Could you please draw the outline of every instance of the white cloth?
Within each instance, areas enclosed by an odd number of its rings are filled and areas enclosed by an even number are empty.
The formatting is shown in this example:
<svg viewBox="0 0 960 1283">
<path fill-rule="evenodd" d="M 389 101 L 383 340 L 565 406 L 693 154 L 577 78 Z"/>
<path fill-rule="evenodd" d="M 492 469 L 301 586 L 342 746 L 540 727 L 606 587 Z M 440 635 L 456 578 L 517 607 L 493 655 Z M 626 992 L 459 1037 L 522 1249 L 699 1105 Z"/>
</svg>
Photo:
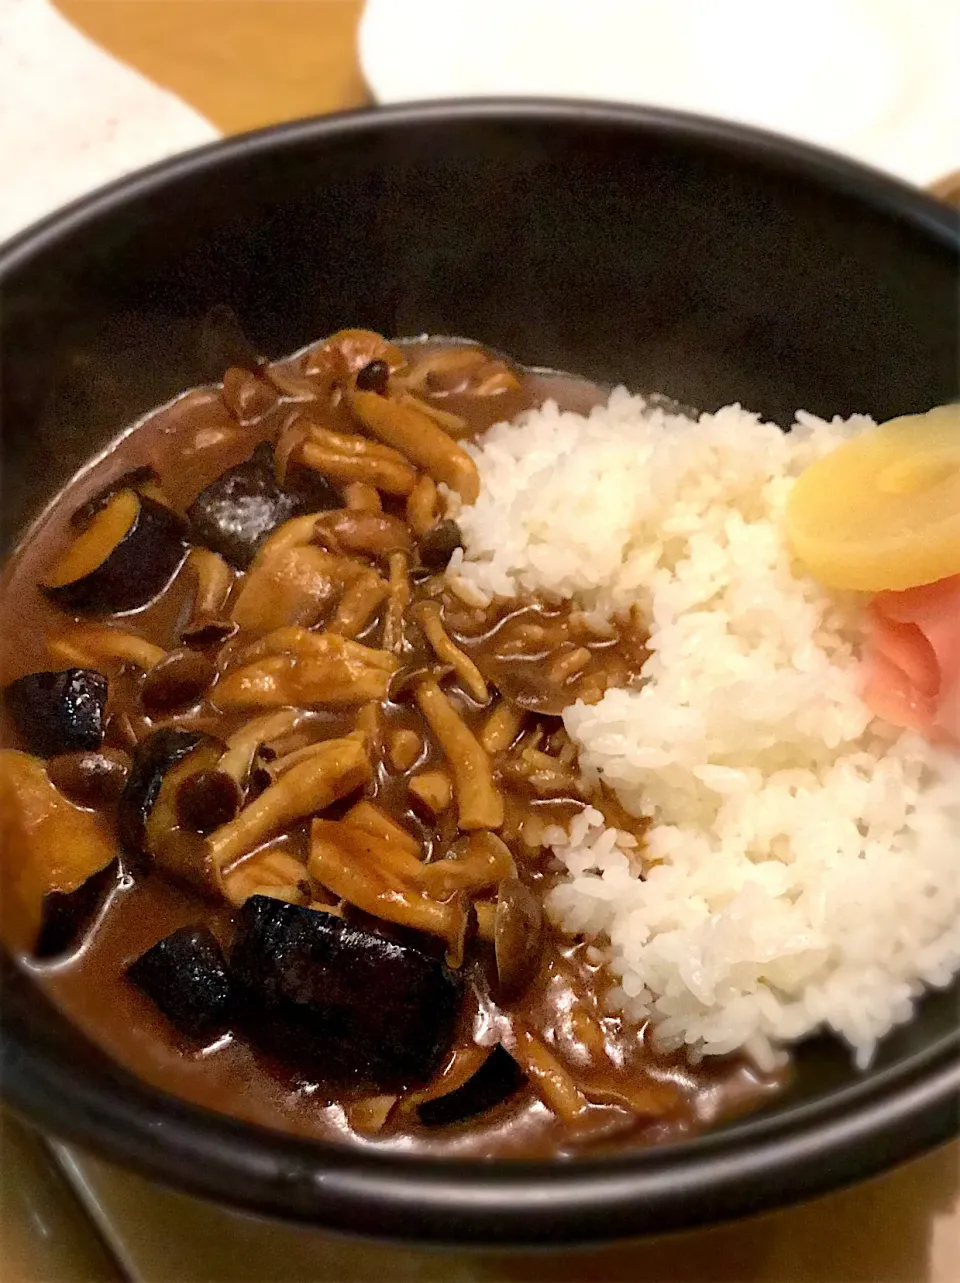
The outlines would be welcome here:
<svg viewBox="0 0 960 1283">
<path fill-rule="evenodd" d="M 208 121 L 183 102 L 102 50 L 66 21 L 47 0 L 0 0 L 0 242 L 62 205 L 120 176 L 170 155 L 216 139 L 220 134 Z"/>
</svg>

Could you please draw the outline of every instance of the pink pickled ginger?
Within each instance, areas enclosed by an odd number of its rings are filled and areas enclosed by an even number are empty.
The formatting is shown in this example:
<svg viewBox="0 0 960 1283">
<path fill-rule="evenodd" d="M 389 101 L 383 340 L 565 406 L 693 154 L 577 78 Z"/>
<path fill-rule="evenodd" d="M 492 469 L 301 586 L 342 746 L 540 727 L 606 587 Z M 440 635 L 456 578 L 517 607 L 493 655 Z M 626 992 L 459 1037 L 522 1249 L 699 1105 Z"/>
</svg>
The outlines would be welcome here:
<svg viewBox="0 0 960 1283">
<path fill-rule="evenodd" d="M 879 593 L 872 601 L 869 612 L 870 628 L 865 661 L 864 700 L 874 714 L 898 726 L 917 730 L 933 741 L 950 741 L 960 746 L 960 574 L 917 588 Z"/>
</svg>

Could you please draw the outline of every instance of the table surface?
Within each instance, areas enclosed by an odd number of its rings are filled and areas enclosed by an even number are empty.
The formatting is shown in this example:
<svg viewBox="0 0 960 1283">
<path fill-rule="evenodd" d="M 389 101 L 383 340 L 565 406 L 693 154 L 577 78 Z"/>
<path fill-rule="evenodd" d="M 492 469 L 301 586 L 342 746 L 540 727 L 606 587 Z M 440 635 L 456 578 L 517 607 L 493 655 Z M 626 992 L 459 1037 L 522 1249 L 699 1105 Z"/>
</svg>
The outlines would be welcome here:
<svg viewBox="0 0 960 1283">
<path fill-rule="evenodd" d="M 125 1271 L 146 1283 L 264 1283 L 277 1278 L 305 1283 L 361 1283 L 378 1278 L 423 1283 L 529 1283 L 537 1281 L 716 1283 L 960 1283 L 960 1145 L 952 1145 L 864 1185 L 788 1210 L 730 1226 L 646 1244 L 584 1253 L 488 1258 L 346 1243 L 309 1231 L 270 1226 L 151 1186 L 96 1160 L 76 1157 L 75 1179 Z M 181 95 L 225 132 L 237 132 L 285 119 L 361 105 L 368 98 L 356 61 L 354 35 L 361 6 L 358 0 L 58 0 L 59 8 L 85 33 L 156 81 Z M 0 1282 L 5 1283 L 83 1283 L 119 1277 L 42 1145 L 9 1118 L 0 1133 Z"/>
</svg>

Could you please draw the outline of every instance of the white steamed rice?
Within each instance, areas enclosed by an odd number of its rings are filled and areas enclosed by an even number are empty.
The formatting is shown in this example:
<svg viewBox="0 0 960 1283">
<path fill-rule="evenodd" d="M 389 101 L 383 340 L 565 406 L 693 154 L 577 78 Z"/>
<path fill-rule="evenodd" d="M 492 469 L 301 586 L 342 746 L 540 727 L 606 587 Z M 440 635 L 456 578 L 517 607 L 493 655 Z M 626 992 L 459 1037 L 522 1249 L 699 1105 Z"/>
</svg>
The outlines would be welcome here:
<svg viewBox="0 0 960 1283">
<path fill-rule="evenodd" d="M 742 1048 L 769 1064 L 777 1047 L 825 1026 L 845 1038 L 865 1065 L 880 1036 L 910 1017 L 914 1000 L 926 985 L 943 986 L 960 967 L 960 757 L 872 719 L 857 692 L 862 603 L 827 594 L 792 564 L 780 526 L 784 502 L 799 471 L 871 421 L 824 422 L 802 413 L 789 436 L 735 405 L 696 421 L 650 408 L 621 389 L 587 417 L 560 412 L 554 404 L 493 428 L 472 448 L 481 476 L 480 499 L 457 513 L 466 546 L 449 567 L 462 589 L 481 599 L 542 591 L 576 599 L 601 617 L 638 603 L 651 628 L 651 656 L 638 689 L 610 690 L 596 706 L 573 705 L 563 715 L 588 778 L 605 780 L 628 810 L 651 821 L 641 853 L 592 809 L 547 836 L 566 875 L 549 896 L 548 911 L 563 930 L 593 937 L 616 980 L 610 1000 L 631 1019 L 653 1018 L 661 1044 L 713 1055 Z"/>
</svg>

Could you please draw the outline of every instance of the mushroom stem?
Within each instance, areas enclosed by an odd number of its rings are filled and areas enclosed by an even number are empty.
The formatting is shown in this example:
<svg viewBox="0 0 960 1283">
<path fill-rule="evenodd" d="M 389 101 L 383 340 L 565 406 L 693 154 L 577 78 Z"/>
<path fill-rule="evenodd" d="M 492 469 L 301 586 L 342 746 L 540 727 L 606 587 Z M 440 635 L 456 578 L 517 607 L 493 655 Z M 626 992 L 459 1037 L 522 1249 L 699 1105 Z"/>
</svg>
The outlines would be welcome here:
<svg viewBox="0 0 960 1283">
<path fill-rule="evenodd" d="M 417 482 L 407 498 L 406 507 L 406 516 L 408 524 L 418 538 L 422 536 L 435 524 L 438 498 L 436 484 L 430 476 L 423 474 Z"/>
<path fill-rule="evenodd" d="M 385 651 L 397 653 L 403 648 L 404 638 L 404 613 L 410 599 L 410 589 L 408 577 L 409 557 L 405 552 L 398 551 L 391 554 L 389 560 L 389 593 L 383 626 L 383 635 L 382 644 Z"/>
<path fill-rule="evenodd" d="M 454 778 L 454 789 L 458 806 L 460 827 L 465 830 L 500 827 L 504 820 L 504 802 L 494 783 L 489 756 L 463 721 L 434 678 L 425 678 L 415 688 L 416 702 L 450 762 Z"/>
<path fill-rule="evenodd" d="M 167 652 L 160 647 L 134 634 L 112 628 L 78 625 L 72 628 L 63 630 L 48 643 L 49 652 L 60 659 L 83 666 L 97 667 L 105 661 L 113 660 L 132 664 L 146 671 L 152 668 L 165 658 Z"/>
<path fill-rule="evenodd" d="M 294 453 L 298 461 L 333 480 L 342 484 L 362 482 L 390 494 L 405 496 L 410 493 L 416 483 L 416 472 L 405 459 L 398 455 L 396 459 L 367 455 L 340 453 L 325 447 L 312 438 L 302 443 Z"/>
<path fill-rule="evenodd" d="M 216 617 L 225 605 L 233 583 L 234 573 L 226 561 L 215 552 L 201 547 L 193 547 L 188 555 L 187 563 L 196 578 L 196 590 L 193 605 L 190 629 L 197 627 L 198 621 Z"/>
<path fill-rule="evenodd" d="M 218 770 L 231 776 L 242 789 L 245 785 L 258 749 L 261 745 L 279 737 L 294 729 L 305 716 L 302 710 L 294 708 L 284 708 L 274 712 L 248 721 L 227 740 L 227 748 L 218 764 Z"/>
<path fill-rule="evenodd" d="M 414 612 L 425 636 L 439 659 L 453 668 L 466 690 L 480 703 L 486 703 L 489 699 L 489 692 L 486 682 L 474 662 L 451 639 L 444 628 L 439 602 L 424 599 L 416 607 Z"/>
<path fill-rule="evenodd" d="M 222 870 L 288 825 L 323 810 L 333 802 L 369 781 L 371 774 L 370 763 L 363 746 L 354 739 L 335 739 L 319 744 L 317 753 L 293 768 L 272 784 L 231 822 L 212 833 L 208 840 L 214 866 Z"/>
<path fill-rule="evenodd" d="M 502 700 L 493 710 L 485 721 L 480 736 L 480 741 L 485 750 L 492 755 L 508 749 L 516 739 L 521 729 L 524 718 L 524 712 L 508 701 Z"/>
<path fill-rule="evenodd" d="M 543 1044 L 526 1029 L 515 1027 L 509 1049 L 514 1058 L 534 1085 L 543 1102 L 566 1123 L 575 1124 L 582 1120 L 590 1109 L 589 1101 L 576 1085 L 569 1073 Z"/>
<path fill-rule="evenodd" d="M 473 459 L 441 428 L 427 415 L 416 409 L 372 392 L 354 391 L 350 396 L 350 404 L 366 428 L 379 440 L 399 451 L 416 466 L 429 474 L 436 482 L 445 484 L 458 493 L 464 503 L 473 504 L 479 493 L 479 475 Z"/>
<path fill-rule="evenodd" d="M 311 853 L 308 866 L 310 874 L 325 888 L 354 906 L 385 920 L 427 932 L 444 940 L 451 954 L 457 954 L 462 936 L 467 905 L 461 897 L 441 902 L 426 893 L 417 881 L 423 866 L 405 844 L 396 844 L 349 823 L 315 819 L 311 829 Z"/>
<path fill-rule="evenodd" d="M 237 861 L 222 877 L 222 886 L 227 899 L 237 907 L 256 894 L 262 894 L 296 903 L 305 903 L 308 898 L 299 884 L 307 881 L 307 871 L 304 864 L 286 851 L 267 849 L 254 853 Z"/>
<path fill-rule="evenodd" d="M 364 799 L 353 806 L 344 817 L 343 822 L 384 841 L 395 845 L 411 856 L 419 860 L 421 855 L 421 847 L 416 838 L 369 800 Z"/>
<path fill-rule="evenodd" d="M 344 500 L 345 506 L 349 511 L 376 513 L 382 513 L 382 504 L 378 490 L 367 483 L 358 481 L 350 483 L 344 487 Z"/>
<path fill-rule="evenodd" d="M 216 688 L 216 702 L 223 710 L 275 705 L 305 706 L 320 705 L 348 706 L 385 698 L 396 660 L 384 650 L 373 649 L 332 632 L 314 633 L 297 626 L 278 628 L 249 648 L 242 658 L 241 666 L 229 672 Z"/>
</svg>

